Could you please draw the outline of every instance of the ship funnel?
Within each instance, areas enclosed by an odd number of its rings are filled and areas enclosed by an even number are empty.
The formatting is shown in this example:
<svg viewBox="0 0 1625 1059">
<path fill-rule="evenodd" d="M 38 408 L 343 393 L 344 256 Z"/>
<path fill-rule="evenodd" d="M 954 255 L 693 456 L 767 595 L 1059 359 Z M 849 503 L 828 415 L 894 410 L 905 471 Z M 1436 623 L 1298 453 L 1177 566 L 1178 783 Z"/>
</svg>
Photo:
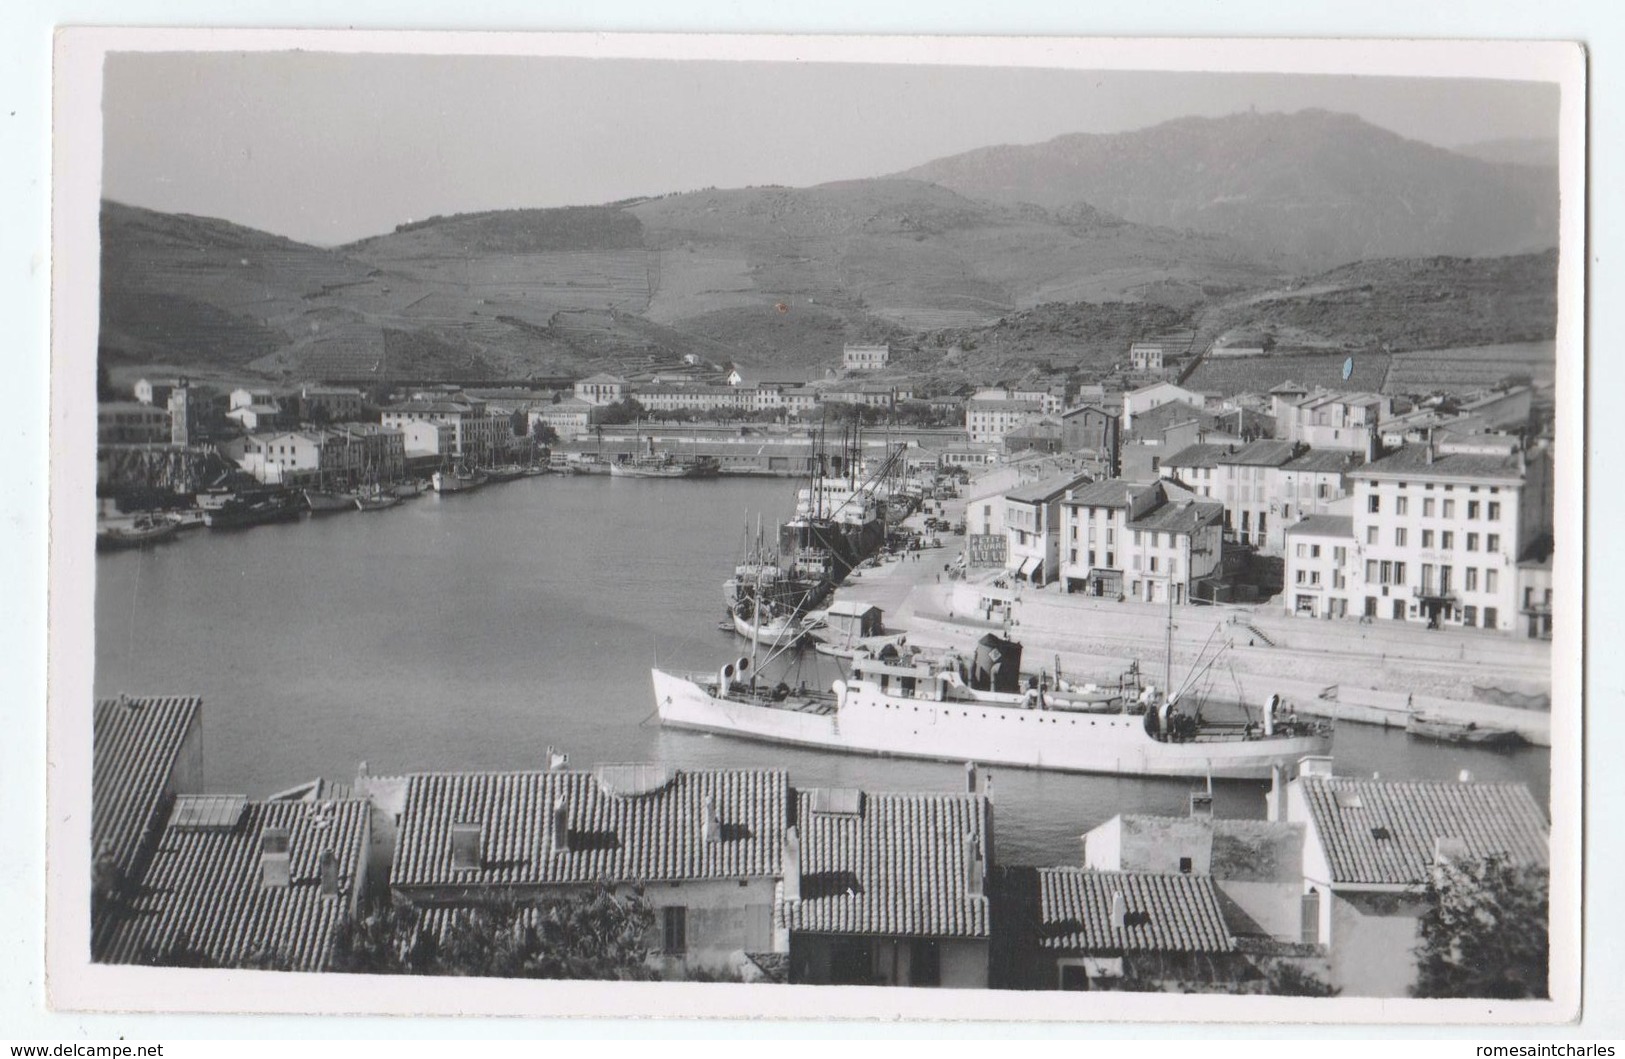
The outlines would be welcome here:
<svg viewBox="0 0 1625 1059">
<path fill-rule="evenodd" d="M 750 658 L 741 656 L 735 661 L 734 667 L 740 678 L 744 679 L 751 666 Z"/>
<path fill-rule="evenodd" d="M 719 675 L 719 692 L 725 693 L 734 682 L 738 672 L 735 663 L 727 663 L 720 668 Z"/>
</svg>

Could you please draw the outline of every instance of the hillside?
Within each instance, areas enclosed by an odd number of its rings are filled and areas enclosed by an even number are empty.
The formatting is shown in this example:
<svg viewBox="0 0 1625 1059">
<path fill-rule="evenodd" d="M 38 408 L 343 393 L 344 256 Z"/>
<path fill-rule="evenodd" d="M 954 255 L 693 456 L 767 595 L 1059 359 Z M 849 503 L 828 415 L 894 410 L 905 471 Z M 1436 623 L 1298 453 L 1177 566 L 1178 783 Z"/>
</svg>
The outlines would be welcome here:
<svg viewBox="0 0 1625 1059">
<path fill-rule="evenodd" d="M 1292 114 L 1240 114 L 1219 118 L 1185 118 L 1128 133 L 1065 135 L 1035 146 L 992 146 L 937 160 L 897 174 L 901 178 L 934 182 L 972 197 L 1058 209 L 1082 202 L 1135 222 L 1227 236 L 1257 255 L 1286 255 L 1305 268 L 1324 267 L 1377 257 L 1498 255 L 1543 250 L 1556 244 L 1557 206 L 1555 170 L 1495 164 L 1404 138 L 1348 115 L 1307 110 Z"/>
</svg>

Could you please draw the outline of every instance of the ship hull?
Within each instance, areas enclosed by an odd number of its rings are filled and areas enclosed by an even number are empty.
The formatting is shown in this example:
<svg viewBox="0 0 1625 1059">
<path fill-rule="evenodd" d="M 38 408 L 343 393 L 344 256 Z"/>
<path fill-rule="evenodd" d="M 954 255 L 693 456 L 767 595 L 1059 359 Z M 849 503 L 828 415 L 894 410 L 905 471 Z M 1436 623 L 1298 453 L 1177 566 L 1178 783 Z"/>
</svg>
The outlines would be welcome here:
<svg viewBox="0 0 1625 1059">
<path fill-rule="evenodd" d="M 1009 709 L 981 703 L 898 699 L 867 691 L 861 683 L 847 689 L 838 709 L 817 712 L 718 699 L 699 683 L 656 669 L 653 678 L 658 712 L 664 725 L 758 740 L 850 752 L 1072 772 L 1143 776 L 1233 779 L 1267 779 L 1273 767 L 1294 765 L 1302 757 L 1330 752 L 1331 733 L 1243 740 L 1163 742 L 1146 734 L 1144 718 L 1133 714 L 1093 715 L 1058 711 Z"/>
</svg>

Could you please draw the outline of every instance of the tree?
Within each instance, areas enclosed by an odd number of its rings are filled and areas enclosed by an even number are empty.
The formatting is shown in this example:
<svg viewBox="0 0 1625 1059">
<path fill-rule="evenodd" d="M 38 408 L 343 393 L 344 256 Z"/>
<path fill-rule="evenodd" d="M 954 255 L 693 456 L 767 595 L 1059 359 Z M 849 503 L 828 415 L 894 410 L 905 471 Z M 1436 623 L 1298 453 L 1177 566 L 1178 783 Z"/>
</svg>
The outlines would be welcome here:
<svg viewBox="0 0 1625 1059">
<path fill-rule="evenodd" d="M 425 930 L 420 912 L 405 902 L 389 900 L 346 922 L 335 936 L 331 964 L 333 970 L 368 974 L 395 973 L 564 979 L 646 979 L 653 976 L 646 963 L 656 918 L 640 887 L 623 893 L 601 884 L 593 888 L 530 898 L 498 898 L 453 910 L 436 930 Z"/>
<path fill-rule="evenodd" d="M 1549 934 L 1549 878 L 1545 867 L 1513 863 L 1500 854 L 1441 864 L 1425 892 L 1425 910 L 1419 924 L 1417 979 L 1411 990 L 1413 996 L 1506 999 L 1543 998 L 1548 995 Z"/>
<path fill-rule="evenodd" d="M 598 419 L 599 423 L 606 425 L 616 425 L 629 423 L 647 416 L 647 411 L 641 403 L 632 398 L 625 398 L 619 401 L 601 407 Z"/>
</svg>

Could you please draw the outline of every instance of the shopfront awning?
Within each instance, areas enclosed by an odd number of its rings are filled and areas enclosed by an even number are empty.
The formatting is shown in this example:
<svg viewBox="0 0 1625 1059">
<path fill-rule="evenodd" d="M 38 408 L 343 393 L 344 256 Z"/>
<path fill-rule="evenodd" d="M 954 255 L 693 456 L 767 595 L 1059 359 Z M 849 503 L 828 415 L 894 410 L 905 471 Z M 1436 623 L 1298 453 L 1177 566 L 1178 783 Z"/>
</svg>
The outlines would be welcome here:
<svg viewBox="0 0 1625 1059">
<path fill-rule="evenodd" d="M 1020 565 L 1015 571 L 1015 575 L 1019 577 L 1025 577 L 1028 573 L 1034 562 L 1034 558 L 1030 556 L 1022 558 Z"/>
</svg>

